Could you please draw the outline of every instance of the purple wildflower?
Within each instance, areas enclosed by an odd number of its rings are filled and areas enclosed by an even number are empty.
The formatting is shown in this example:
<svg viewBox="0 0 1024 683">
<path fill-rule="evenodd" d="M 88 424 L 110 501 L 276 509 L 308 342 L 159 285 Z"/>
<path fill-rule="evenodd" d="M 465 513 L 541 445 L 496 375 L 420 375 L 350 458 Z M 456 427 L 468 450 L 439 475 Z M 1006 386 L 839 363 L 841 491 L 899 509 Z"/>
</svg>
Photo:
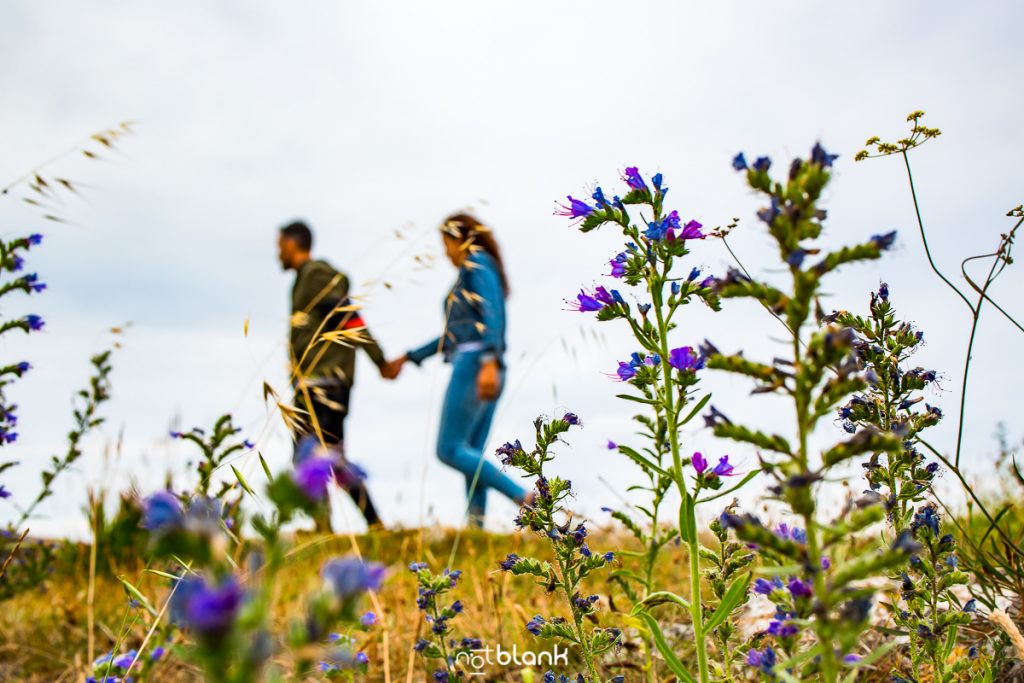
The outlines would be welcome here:
<svg viewBox="0 0 1024 683">
<path fill-rule="evenodd" d="M 747 170 L 748 166 L 747 162 L 743 153 L 740 152 L 733 158 L 732 163 L 732 167 L 737 171 Z"/>
<path fill-rule="evenodd" d="M 712 471 L 716 475 L 720 477 L 734 476 L 734 467 L 728 461 L 729 456 L 727 455 L 721 457 L 718 463 Z"/>
<path fill-rule="evenodd" d="M 692 347 L 688 346 L 672 349 L 669 354 L 669 365 L 681 371 L 694 371 L 703 368 L 704 363 L 703 359 L 695 353 Z"/>
<path fill-rule="evenodd" d="M 772 673 L 774 667 L 776 663 L 776 656 L 774 651 L 769 645 L 762 652 L 752 648 L 748 651 L 746 661 L 748 665 L 757 668 L 764 673 Z"/>
<path fill-rule="evenodd" d="M 704 474 L 708 466 L 708 462 L 700 452 L 695 452 L 691 458 L 691 464 L 698 475 Z"/>
<path fill-rule="evenodd" d="M 38 331 L 42 329 L 46 322 L 38 315 L 31 314 L 24 317 L 23 321 L 28 327 L 29 331 Z"/>
<path fill-rule="evenodd" d="M 636 376 L 636 367 L 629 363 L 623 362 L 619 362 L 616 374 L 621 381 L 625 382 Z"/>
<path fill-rule="evenodd" d="M 648 188 L 645 182 L 638 171 L 638 167 L 632 166 L 634 167 L 626 167 L 622 175 L 622 180 L 633 190 L 647 190 Z"/>
<path fill-rule="evenodd" d="M 324 500 L 327 495 L 329 482 L 334 475 L 334 463 L 326 458 L 310 457 L 298 463 L 292 474 L 292 479 L 305 496 L 312 501 L 316 502 Z"/>
<path fill-rule="evenodd" d="M 809 584 L 796 577 L 791 577 L 787 585 L 787 588 L 792 595 L 797 598 L 802 597 L 810 597 L 812 594 L 812 589 Z"/>
<path fill-rule="evenodd" d="M 566 196 L 569 202 L 568 205 L 559 205 L 555 212 L 555 215 L 563 216 L 575 219 L 585 218 L 593 212 L 593 208 L 585 202 L 574 198 L 571 196 Z"/>
<path fill-rule="evenodd" d="M 620 278 L 625 275 L 626 265 L 628 261 L 629 254 L 625 251 L 618 254 L 612 259 L 609 262 L 612 270 L 609 274 L 611 277 Z"/>
<path fill-rule="evenodd" d="M 185 627 L 203 636 L 210 637 L 221 636 L 231 628 L 243 598 L 242 589 L 232 576 L 216 586 L 209 584 L 201 577 L 189 577 L 179 581 L 173 597 L 171 608 Z"/>
</svg>

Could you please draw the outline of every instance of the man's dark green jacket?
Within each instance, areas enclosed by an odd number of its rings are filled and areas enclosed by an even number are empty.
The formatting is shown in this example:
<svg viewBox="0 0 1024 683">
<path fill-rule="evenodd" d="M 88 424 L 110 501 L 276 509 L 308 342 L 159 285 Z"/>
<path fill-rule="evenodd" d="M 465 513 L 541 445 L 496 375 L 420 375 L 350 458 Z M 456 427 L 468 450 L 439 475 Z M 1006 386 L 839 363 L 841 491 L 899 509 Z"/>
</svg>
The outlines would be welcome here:
<svg viewBox="0 0 1024 683">
<path fill-rule="evenodd" d="M 293 369 L 293 380 L 300 376 L 311 379 L 338 378 L 350 387 L 354 384 L 355 346 L 361 346 L 379 368 L 387 363 L 382 351 L 366 327 L 358 310 L 351 310 L 348 278 L 323 260 L 309 260 L 298 269 L 292 292 L 292 311 L 290 340 Z M 322 334 L 340 330 L 346 333 L 337 341 L 330 341 L 320 338 Z M 293 364 L 298 364 L 297 372 Z"/>
</svg>

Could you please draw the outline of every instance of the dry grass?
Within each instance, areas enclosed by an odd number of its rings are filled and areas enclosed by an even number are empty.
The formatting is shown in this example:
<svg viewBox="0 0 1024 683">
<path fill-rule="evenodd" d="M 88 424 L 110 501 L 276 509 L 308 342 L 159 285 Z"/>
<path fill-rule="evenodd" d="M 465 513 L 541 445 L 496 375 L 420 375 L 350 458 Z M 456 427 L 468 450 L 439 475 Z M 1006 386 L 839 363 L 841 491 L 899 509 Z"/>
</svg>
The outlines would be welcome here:
<svg viewBox="0 0 1024 683">
<path fill-rule="evenodd" d="M 449 530 L 384 531 L 352 539 L 342 536 L 300 537 L 295 552 L 276 586 L 276 619 L 281 622 L 301 616 L 302 596 L 319 586 L 318 569 L 327 557 L 351 553 L 354 540 L 364 557 L 386 563 L 392 571 L 379 596 L 381 624 L 366 635 L 362 646 L 370 658 L 372 670 L 366 680 L 423 681 L 426 675 L 422 661 L 410 656 L 411 648 L 425 626 L 415 605 L 416 583 L 405 567 L 413 560 L 425 560 L 434 568 L 445 567 L 456 534 Z M 40 589 L 5 602 L 0 610 L 0 680 L 34 682 L 81 681 L 86 674 L 89 631 L 89 548 L 71 548 L 65 566 L 55 567 L 51 579 Z M 533 614 L 565 614 L 556 597 L 530 585 L 529 579 L 496 571 L 496 565 L 508 552 L 544 557 L 545 547 L 537 538 L 523 534 L 501 535 L 466 530 L 461 537 L 454 566 L 465 573 L 456 596 L 464 601 L 467 612 L 456 621 L 459 635 L 477 636 L 487 643 L 537 651 L 549 649 L 550 645 L 538 643 L 523 627 Z M 103 571 L 95 579 L 95 646 L 98 654 L 111 650 L 127 614 L 133 613 L 117 577 L 122 576 L 140 588 L 158 607 L 169 591 L 167 580 L 147 572 L 139 560 Z M 627 601 L 620 588 L 602 575 L 589 588 L 602 596 L 601 624 L 628 628 Z M 662 559 L 660 584 L 685 594 L 685 551 L 671 548 Z M 172 660 L 157 670 L 155 680 L 173 682 L 202 680 L 197 671 Z M 642 658 L 635 647 L 626 647 L 616 662 L 609 662 L 608 673 L 625 673 L 628 680 L 639 680 L 639 674 L 630 675 Z M 628 548 L 632 539 L 596 532 L 591 545 L 600 550 Z M 140 623 L 129 629 L 122 651 L 138 646 L 146 632 Z M 523 681 L 520 670 L 492 671 L 494 681 Z"/>
</svg>

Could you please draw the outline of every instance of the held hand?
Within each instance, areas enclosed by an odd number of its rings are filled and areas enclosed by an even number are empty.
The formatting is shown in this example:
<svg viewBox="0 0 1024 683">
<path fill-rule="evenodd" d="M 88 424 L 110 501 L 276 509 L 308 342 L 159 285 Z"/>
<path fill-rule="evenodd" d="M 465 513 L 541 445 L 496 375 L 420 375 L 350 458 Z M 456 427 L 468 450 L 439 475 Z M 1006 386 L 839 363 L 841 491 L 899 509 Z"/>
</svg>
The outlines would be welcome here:
<svg viewBox="0 0 1024 683">
<path fill-rule="evenodd" d="M 478 397 L 484 401 L 492 401 L 498 398 L 500 391 L 501 378 L 497 361 L 488 361 L 483 364 L 478 372 L 477 381 L 477 387 Z"/>
<path fill-rule="evenodd" d="M 405 355 L 387 363 L 380 369 L 381 375 L 384 379 L 392 380 L 396 379 L 399 375 L 403 365 L 407 359 Z"/>
</svg>

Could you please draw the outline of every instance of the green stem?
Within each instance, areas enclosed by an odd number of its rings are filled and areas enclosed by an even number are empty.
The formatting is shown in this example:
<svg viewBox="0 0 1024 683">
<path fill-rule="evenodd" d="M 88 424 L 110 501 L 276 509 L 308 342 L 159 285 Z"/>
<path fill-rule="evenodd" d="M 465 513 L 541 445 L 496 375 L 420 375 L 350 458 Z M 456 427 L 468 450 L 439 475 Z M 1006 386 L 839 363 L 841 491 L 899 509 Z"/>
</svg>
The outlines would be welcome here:
<svg viewBox="0 0 1024 683">
<path fill-rule="evenodd" d="M 810 396 L 810 389 L 799 379 L 800 345 L 799 325 L 793 332 L 793 349 L 794 357 L 797 361 L 796 375 L 798 379 L 794 391 L 794 397 L 799 436 L 798 464 L 802 472 L 808 472 L 808 419 Z M 812 496 L 810 506 L 803 515 L 807 538 L 808 563 L 813 573 L 814 594 L 818 600 L 824 600 L 827 593 L 827 588 L 824 574 L 821 570 L 821 555 L 817 527 L 814 517 L 815 507 Z M 828 622 L 827 613 L 815 620 L 815 628 L 822 651 L 820 663 L 822 679 L 825 683 L 834 683 L 837 679 L 837 665 Z"/>
<path fill-rule="evenodd" d="M 663 373 L 665 409 L 673 464 L 673 475 L 681 495 L 685 497 L 689 495 L 683 479 L 674 391 L 669 361 L 668 334 L 668 326 L 662 310 L 664 273 L 660 273 L 653 278 L 650 284 L 653 307 L 655 311 L 658 328 L 661 365 Z M 699 540 L 696 533 L 688 540 L 690 571 L 690 608 L 698 665 L 700 683 L 709 683 L 709 670 L 706 644 L 703 629 L 703 618 L 699 564 Z M 696 529 L 694 506 L 690 506 L 689 512 L 691 528 Z"/>
<path fill-rule="evenodd" d="M 563 590 L 575 623 L 580 649 L 593 683 L 600 683 L 591 650 L 591 643 L 585 632 L 580 612 L 573 603 L 573 596 L 575 580 L 570 580 L 568 564 L 559 557 L 558 561 L 561 573 Z"/>
</svg>

